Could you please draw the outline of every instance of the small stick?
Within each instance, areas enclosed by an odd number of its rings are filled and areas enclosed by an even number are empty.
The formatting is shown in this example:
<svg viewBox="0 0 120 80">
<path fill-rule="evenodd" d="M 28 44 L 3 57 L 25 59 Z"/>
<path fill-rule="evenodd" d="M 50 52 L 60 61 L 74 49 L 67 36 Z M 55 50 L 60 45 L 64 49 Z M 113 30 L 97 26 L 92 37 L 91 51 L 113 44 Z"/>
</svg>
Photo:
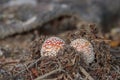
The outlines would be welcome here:
<svg viewBox="0 0 120 80">
<path fill-rule="evenodd" d="M 15 61 L 11 61 L 5 62 L 1 64 L 0 63 L 0 67 L 2 67 L 6 65 L 12 64 L 19 63 L 19 60 L 13 60 Z"/>
<path fill-rule="evenodd" d="M 26 65 L 24 65 L 26 69 L 29 73 L 31 78 L 31 80 L 33 80 L 32 73 L 31 72 Z"/>
<path fill-rule="evenodd" d="M 63 71 L 63 69 L 61 65 L 59 60 L 58 59 L 59 68 L 50 72 L 38 77 L 39 78 L 34 79 L 37 80 L 42 80 L 48 76 L 49 76 L 55 73 Z"/>
<path fill-rule="evenodd" d="M 81 72 L 88 78 L 86 79 L 93 80 L 94 80 L 90 75 L 83 67 L 79 65 Z"/>
<path fill-rule="evenodd" d="M 62 68 L 58 68 L 58 69 L 52 71 L 43 75 L 38 77 L 39 78 L 33 79 L 36 80 L 42 80 L 48 76 L 49 76 L 55 73 L 62 71 Z"/>
<path fill-rule="evenodd" d="M 32 67 L 32 66 L 41 60 L 41 58 L 38 59 L 34 62 L 29 65 L 28 64 L 28 68 Z M 25 71 L 27 70 L 25 69 L 21 71 L 14 76 L 16 76 Z"/>
</svg>

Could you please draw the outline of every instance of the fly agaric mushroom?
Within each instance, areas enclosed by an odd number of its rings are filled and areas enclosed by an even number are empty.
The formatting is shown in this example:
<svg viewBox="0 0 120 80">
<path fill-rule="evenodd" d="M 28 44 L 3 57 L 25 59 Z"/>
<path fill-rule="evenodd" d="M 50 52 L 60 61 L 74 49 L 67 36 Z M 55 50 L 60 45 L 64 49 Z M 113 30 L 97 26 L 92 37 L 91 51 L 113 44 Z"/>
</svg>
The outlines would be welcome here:
<svg viewBox="0 0 120 80">
<path fill-rule="evenodd" d="M 95 53 L 94 53 L 92 44 L 87 40 L 85 39 L 77 39 L 73 40 L 70 44 L 70 46 L 74 47 L 77 51 L 83 53 L 81 55 L 85 63 L 88 64 L 92 62 L 93 62 L 93 61 L 95 57 Z"/>
<path fill-rule="evenodd" d="M 57 37 L 51 37 L 47 39 L 46 39 L 42 45 L 41 52 L 41 56 L 56 56 L 58 52 L 62 47 L 63 49 L 63 47 L 65 44 L 65 42 L 61 39 Z"/>
</svg>

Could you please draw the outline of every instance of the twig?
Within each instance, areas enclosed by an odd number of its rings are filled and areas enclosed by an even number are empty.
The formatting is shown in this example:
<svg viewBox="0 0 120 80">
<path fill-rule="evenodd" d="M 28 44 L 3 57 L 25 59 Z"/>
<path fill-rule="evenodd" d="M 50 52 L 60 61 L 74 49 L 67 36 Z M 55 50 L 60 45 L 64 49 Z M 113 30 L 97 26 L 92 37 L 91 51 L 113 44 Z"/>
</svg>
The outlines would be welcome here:
<svg viewBox="0 0 120 80">
<path fill-rule="evenodd" d="M 64 71 L 63 70 L 63 69 L 59 60 L 58 59 L 59 68 L 50 72 L 38 77 L 39 78 L 34 79 L 37 80 L 42 80 L 48 76 L 49 76 L 58 72 Z"/>
<path fill-rule="evenodd" d="M 74 80 L 83 80 L 83 79 L 79 73 L 78 72 L 75 76 Z"/>
<path fill-rule="evenodd" d="M 53 78 L 55 79 L 41 79 L 44 80 L 57 80 L 57 78 Z"/>
<path fill-rule="evenodd" d="M 31 72 L 26 65 L 24 65 L 26 69 L 29 73 L 31 78 L 31 80 L 33 80 L 32 73 Z"/>
<path fill-rule="evenodd" d="M 87 79 L 92 80 L 94 80 L 90 75 L 83 67 L 79 65 L 81 72 L 85 75 Z"/>
<path fill-rule="evenodd" d="M 118 74 L 120 74 L 120 70 L 119 66 L 117 67 L 116 65 L 117 69 L 113 66 L 111 66 Z"/>
<path fill-rule="evenodd" d="M 28 64 L 28 69 L 41 60 L 43 58 L 40 58 L 38 59 L 34 62 L 29 65 Z M 27 70 L 25 69 L 21 71 L 14 76 L 16 76 L 25 71 Z"/>
<path fill-rule="evenodd" d="M 103 39 L 95 39 L 91 41 L 96 41 L 100 42 L 101 41 L 105 41 L 106 43 L 111 42 L 111 40 Z"/>
<path fill-rule="evenodd" d="M 67 76 L 70 80 L 74 80 L 73 79 L 68 73 Z"/>
<path fill-rule="evenodd" d="M 62 68 L 58 68 L 58 69 L 52 71 L 43 75 L 38 77 L 39 78 L 33 79 L 36 80 L 42 80 L 48 76 L 49 76 L 55 73 L 62 71 Z"/>
<path fill-rule="evenodd" d="M 13 60 L 15 61 L 10 61 L 0 64 L 0 67 L 2 67 L 6 65 L 12 64 L 19 63 L 19 60 Z"/>
<path fill-rule="evenodd" d="M 120 49 L 116 50 L 114 49 L 110 49 L 110 53 L 117 58 L 120 58 Z"/>
</svg>

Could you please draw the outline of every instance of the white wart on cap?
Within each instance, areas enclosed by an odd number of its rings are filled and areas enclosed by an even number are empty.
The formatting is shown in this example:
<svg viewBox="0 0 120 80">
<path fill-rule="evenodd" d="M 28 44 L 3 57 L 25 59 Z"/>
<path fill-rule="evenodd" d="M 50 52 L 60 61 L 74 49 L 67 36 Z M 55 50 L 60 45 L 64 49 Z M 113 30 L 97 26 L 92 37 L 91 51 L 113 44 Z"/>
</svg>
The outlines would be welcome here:
<svg viewBox="0 0 120 80">
<path fill-rule="evenodd" d="M 92 44 L 87 40 L 85 39 L 77 39 L 73 40 L 70 44 L 70 46 L 74 47 L 77 51 L 83 53 L 81 54 L 83 59 L 86 64 L 88 64 L 92 62 L 93 62 L 93 61 L 95 57 L 95 53 L 94 53 Z"/>
<path fill-rule="evenodd" d="M 51 37 L 47 39 L 46 39 L 42 45 L 41 52 L 41 56 L 56 56 L 58 52 L 62 47 L 63 49 L 63 47 L 65 44 L 65 42 L 61 39 L 57 37 Z"/>
</svg>

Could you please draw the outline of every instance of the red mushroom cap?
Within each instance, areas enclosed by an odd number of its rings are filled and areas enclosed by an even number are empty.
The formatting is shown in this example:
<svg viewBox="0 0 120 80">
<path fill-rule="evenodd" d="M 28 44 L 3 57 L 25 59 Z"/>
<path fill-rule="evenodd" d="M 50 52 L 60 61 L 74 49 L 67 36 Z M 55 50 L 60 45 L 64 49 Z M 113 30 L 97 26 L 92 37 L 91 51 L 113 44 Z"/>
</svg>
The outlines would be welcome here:
<svg viewBox="0 0 120 80">
<path fill-rule="evenodd" d="M 65 45 L 65 42 L 61 39 L 57 37 L 51 37 L 46 40 L 44 42 L 41 49 L 41 56 L 56 56 L 58 52 L 62 47 L 63 49 L 63 45 Z"/>
</svg>

